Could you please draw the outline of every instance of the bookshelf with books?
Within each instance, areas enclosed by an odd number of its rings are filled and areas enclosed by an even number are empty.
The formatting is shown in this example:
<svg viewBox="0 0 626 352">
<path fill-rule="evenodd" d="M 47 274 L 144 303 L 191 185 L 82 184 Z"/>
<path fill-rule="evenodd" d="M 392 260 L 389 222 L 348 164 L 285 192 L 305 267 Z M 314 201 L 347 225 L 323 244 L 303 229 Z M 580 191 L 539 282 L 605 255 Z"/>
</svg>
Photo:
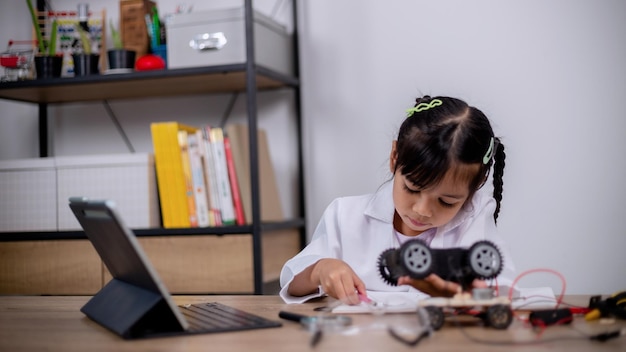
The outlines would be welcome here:
<svg viewBox="0 0 626 352">
<path fill-rule="evenodd" d="M 188 217 L 185 223 L 183 212 L 172 224 L 162 216 L 163 228 L 133 229 L 169 289 L 174 293 L 247 293 L 262 294 L 266 285 L 277 280 L 282 263 L 302 248 L 305 240 L 304 231 L 305 226 L 299 100 L 300 84 L 297 73 L 289 75 L 275 71 L 255 62 L 253 39 L 246 39 L 246 61 L 242 63 L 152 71 L 135 72 L 122 75 L 102 75 L 0 83 L 0 99 L 38 104 L 40 157 L 49 157 L 48 146 L 53 135 L 48 128 L 48 105 L 121 99 L 138 99 L 150 97 L 245 92 L 247 120 L 243 127 L 226 124 L 223 131 L 222 149 L 216 155 L 227 162 L 219 172 L 230 179 L 236 174 L 238 183 L 215 185 L 231 195 L 232 201 L 231 220 L 223 221 L 216 215 L 211 197 L 206 197 L 209 214 L 209 226 L 192 226 Z M 93 294 L 108 281 L 108 273 L 104 265 L 91 265 L 99 259 L 81 231 L 52 231 L 0 232 L 0 253 L 12 253 L 0 259 L 0 266 L 17 270 L 9 277 L 0 277 L 0 293 L 35 294 Z M 265 132 L 257 127 L 257 91 L 291 88 L 295 94 L 299 173 L 297 214 L 295 218 L 285 219 L 279 204 L 267 205 L 273 202 L 264 189 L 264 174 L 273 172 L 264 167 L 270 155 L 259 150 L 267 147 Z M 173 208 L 168 213 L 181 211 L 192 198 L 195 203 L 193 181 L 195 162 L 191 155 L 208 153 L 211 137 L 201 129 L 186 125 L 182 117 L 176 128 L 182 128 L 187 135 L 191 189 L 191 197 L 160 204 L 162 209 Z M 175 178 L 162 184 L 157 178 L 159 191 L 175 193 L 182 188 L 184 196 L 187 184 Z M 253 38 L 252 0 L 244 0 L 246 38 Z M 84 257 L 80 262 L 89 262 L 90 266 L 80 266 L 74 254 L 79 249 Z M 210 194 L 212 183 L 206 183 L 204 191 Z M 189 138 L 192 134 L 192 149 L 197 148 L 194 152 L 189 151 Z M 72 266 L 67 275 L 62 271 Z M 25 258 L 32 260 L 23 266 Z M 297 63 L 297 49 L 293 61 Z M 294 44 L 298 35 L 294 32 Z M 294 22 L 296 10 L 294 1 Z"/>
<path fill-rule="evenodd" d="M 246 125 L 241 123 L 229 124 L 225 128 L 206 126 L 195 127 L 175 122 L 160 122 L 151 124 L 151 129 L 162 220 L 164 228 L 189 228 L 240 225 L 250 224 L 252 216 L 249 145 L 247 139 L 249 131 Z M 266 131 L 258 128 L 257 133 L 260 189 L 263 195 L 261 199 L 262 221 L 270 221 L 279 222 L 284 220 L 277 182 L 271 161 Z"/>
</svg>

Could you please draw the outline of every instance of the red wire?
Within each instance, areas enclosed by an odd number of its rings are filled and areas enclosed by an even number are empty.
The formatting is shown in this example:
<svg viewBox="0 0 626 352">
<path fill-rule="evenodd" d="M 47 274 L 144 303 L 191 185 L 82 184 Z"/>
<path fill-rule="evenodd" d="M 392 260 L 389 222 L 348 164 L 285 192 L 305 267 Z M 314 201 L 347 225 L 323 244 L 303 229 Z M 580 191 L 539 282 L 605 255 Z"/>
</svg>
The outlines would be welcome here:
<svg viewBox="0 0 626 352">
<path fill-rule="evenodd" d="M 552 269 L 544 268 L 536 268 L 538 269 L 533 269 L 523 272 L 515 278 L 509 290 L 508 295 L 509 300 L 512 300 L 513 291 L 516 284 L 521 278 L 527 275 L 532 273 L 543 272 L 551 273 L 555 275 L 560 279 L 562 283 L 562 287 L 560 295 L 558 297 L 555 308 L 559 306 L 562 302 L 566 289 L 566 281 L 564 276 L 560 273 Z"/>
</svg>

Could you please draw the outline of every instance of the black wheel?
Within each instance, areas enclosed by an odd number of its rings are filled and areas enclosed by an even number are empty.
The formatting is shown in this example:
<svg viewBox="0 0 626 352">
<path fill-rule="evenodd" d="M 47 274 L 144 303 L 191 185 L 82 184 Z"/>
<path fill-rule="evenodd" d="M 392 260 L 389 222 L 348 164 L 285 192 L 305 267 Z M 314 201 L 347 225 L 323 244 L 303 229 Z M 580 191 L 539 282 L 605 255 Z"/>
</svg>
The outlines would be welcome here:
<svg viewBox="0 0 626 352">
<path fill-rule="evenodd" d="M 397 263 L 398 251 L 395 249 L 387 249 L 379 256 L 378 261 L 378 267 L 379 273 L 383 280 L 388 284 L 393 286 L 397 286 L 397 280 L 400 275 L 397 273 L 399 268 Z"/>
<path fill-rule="evenodd" d="M 445 321 L 445 318 L 444 313 L 442 308 L 434 306 L 426 306 L 425 308 L 428 313 L 430 321 L 431 327 L 435 330 L 439 330 L 443 325 Z"/>
<path fill-rule="evenodd" d="M 477 277 L 483 279 L 491 279 L 497 277 L 500 273 L 502 269 L 502 257 L 497 247 L 492 243 L 488 241 L 479 241 L 470 247 L 468 255 L 470 268 Z"/>
<path fill-rule="evenodd" d="M 512 321 L 513 315 L 511 308 L 509 306 L 500 304 L 491 306 L 487 309 L 485 320 L 486 318 L 486 325 L 493 327 L 495 329 L 507 329 L 510 325 Z"/>
<path fill-rule="evenodd" d="M 429 247 L 420 240 L 409 240 L 402 245 L 400 249 L 400 261 L 403 267 L 407 272 L 409 276 L 415 279 L 421 279 L 426 277 L 432 272 L 433 262 L 433 256 Z"/>
</svg>

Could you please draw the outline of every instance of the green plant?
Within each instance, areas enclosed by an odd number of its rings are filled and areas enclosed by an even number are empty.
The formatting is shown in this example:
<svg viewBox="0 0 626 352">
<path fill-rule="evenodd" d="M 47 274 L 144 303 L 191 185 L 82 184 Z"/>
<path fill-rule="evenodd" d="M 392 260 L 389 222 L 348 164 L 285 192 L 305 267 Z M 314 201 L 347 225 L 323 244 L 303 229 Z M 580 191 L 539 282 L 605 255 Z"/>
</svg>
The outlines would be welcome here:
<svg viewBox="0 0 626 352">
<path fill-rule="evenodd" d="M 56 44 L 58 28 L 58 24 L 56 19 L 53 19 L 50 38 L 49 42 L 45 40 L 41 31 L 38 21 L 36 13 L 31 0 L 26 0 L 36 35 L 39 50 L 39 54 L 52 56 L 56 54 Z"/>
<path fill-rule="evenodd" d="M 88 55 L 91 54 L 91 40 L 90 40 L 88 32 L 83 29 L 80 25 L 76 25 L 75 27 L 78 32 L 81 39 L 81 44 L 83 49 L 83 53 Z"/>
<path fill-rule="evenodd" d="M 123 49 L 123 46 L 120 33 L 118 29 L 114 26 L 113 20 L 110 20 L 110 27 L 113 44 L 114 49 Z"/>
</svg>

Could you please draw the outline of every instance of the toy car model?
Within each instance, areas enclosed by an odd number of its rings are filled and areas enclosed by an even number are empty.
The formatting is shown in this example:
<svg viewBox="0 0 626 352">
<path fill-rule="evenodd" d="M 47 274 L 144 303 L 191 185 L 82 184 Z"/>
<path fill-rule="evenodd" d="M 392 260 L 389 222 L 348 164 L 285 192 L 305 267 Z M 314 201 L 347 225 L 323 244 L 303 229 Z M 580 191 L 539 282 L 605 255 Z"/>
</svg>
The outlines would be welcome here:
<svg viewBox="0 0 626 352">
<path fill-rule="evenodd" d="M 440 297 L 425 299 L 419 302 L 419 307 L 423 307 L 427 311 L 430 321 L 430 325 L 434 330 L 438 330 L 443 326 L 446 314 L 457 316 L 461 314 L 471 315 L 482 319 L 485 325 L 496 329 L 506 329 L 510 326 L 513 316 L 510 300 L 505 297 L 475 298 L 466 292 L 456 294 L 453 298 L 444 298 Z M 485 289 L 491 291 L 491 289 Z"/>
<path fill-rule="evenodd" d="M 445 280 L 459 283 L 464 291 L 469 289 L 474 279 L 491 279 L 497 277 L 502 269 L 502 257 L 499 250 L 492 242 L 484 240 L 476 242 L 469 248 L 455 248 L 437 249 L 431 248 L 419 239 L 411 239 L 403 244 L 399 249 L 387 249 L 378 258 L 379 273 L 388 284 L 395 286 L 399 277 L 406 276 L 416 279 L 422 279 L 433 273 Z"/>
</svg>

